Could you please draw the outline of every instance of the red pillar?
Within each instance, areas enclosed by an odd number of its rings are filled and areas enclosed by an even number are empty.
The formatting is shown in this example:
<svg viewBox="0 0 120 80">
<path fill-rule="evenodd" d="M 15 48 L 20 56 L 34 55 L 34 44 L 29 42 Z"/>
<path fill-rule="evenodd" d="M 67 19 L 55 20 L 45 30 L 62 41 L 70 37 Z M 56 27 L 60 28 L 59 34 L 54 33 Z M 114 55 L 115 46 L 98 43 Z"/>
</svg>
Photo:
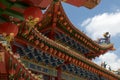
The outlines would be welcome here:
<svg viewBox="0 0 120 80">
<path fill-rule="evenodd" d="M 5 57 L 5 53 L 4 52 L 0 52 L 0 80 L 8 80 L 8 77 L 6 69 Z"/>
<path fill-rule="evenodd" d="M 62 74 L 61 67 L 58 67 L 57 70 L 57 76 L 55 80 L 62 80 Z"/>
</svg>

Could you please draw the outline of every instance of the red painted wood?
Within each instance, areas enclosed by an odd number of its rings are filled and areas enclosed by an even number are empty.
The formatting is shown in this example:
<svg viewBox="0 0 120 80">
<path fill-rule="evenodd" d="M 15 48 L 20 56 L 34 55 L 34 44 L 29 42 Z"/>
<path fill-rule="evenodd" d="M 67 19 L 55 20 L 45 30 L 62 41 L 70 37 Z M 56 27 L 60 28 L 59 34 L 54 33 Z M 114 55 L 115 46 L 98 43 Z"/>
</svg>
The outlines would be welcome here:
<svg viewBox="0 0 120 80">
<path fill-rule="evenodd" d="M 61 67 L 58 67 L 57 70 L 57 76 L 55 80 L 62 80 L 61 75 L 62 77 L 62 74 Z"/>
<path fill-rule="evenodd" d="M 0 62 L 0 74 L 6 74 L 7 73 L 5 67 L 5 62 Z"/>
<path fill-rule="evenodd" d="M 26 8 L 23 14 L 24 14 L 24 16 L 25 20 L 29 20 L 30 17 L 32 17 L 32 19 L 38 18 L 40 22 L 41 18 L 42 20 L 43 15 L 41 10 L 37 7 L 29 7 L 27 8 Z"/>
<path fill-rule="evenodd" d="M 54 8 L 53 13 L 53 17 L 51 29 L 50 36 L 49 34 L 50 39 L 55 40 L 55 30 L 57 22 L 57 12 L 59 11 L 60 5 L 59 7 L 60 3 L 59 1 L 58 3 L 57 3 L 52 6 L 54 6 L 53 10 Z"/>
<path fill-rule="evenodd" d="M 5 22 L 5 23 L 0 24 L 0 31 L 1 35 L 3 33 L 5 33 L 9 35 L 10 33 L 14 33 L 14 36 L 16 36 L 18 32 L 18 28 L 17 25 L 14 24 L 9 22 Z"/>
<path fill-rule="evenodd" d="M 0 1 L 0 8 L 5 9 L 6 7 L 7 6 L 3 5 Z"/>
<path fill-rule="evenodd" d="M 24 2 L 31 5 L 43 8 L 45 8 L 53 1 L 51 0 L 21 0 Z"/>
<path fill-rule="evenodd" d="M 40 8 L 44 8 L 48 7 L 48 5 L 53 1 L 51 0 L 42 0 L 40 4 L 39 2 L 38 6 L 42 7 Z M 37 1 L 38 1 L 39 0 L 37 0 Z"/>
<path fill-rule="evenodd" d="M 83 6 L 83 4 L 88 0 L 61 0 L 63 1 L 70 4 L 78 7 Z"/>
<path fill-rule="evenodd" d="M 16 11 L 20 13 L 23 13 L 24 12 L 24 8 L 12 7 L 11 8 L 11 9 Z"/>
<path fill-rule="evenodd" d="M 52 28 L 51 26 L 51 31 L 49 37 L 50 39 L 55 40 L 55 31 L 56 23 L 53 23 Z"/>
<path fill-rule="evenodd" d="M 2 51 L 5 53 L 5 63 L 3 64 L 2 62 L 3 65 L 1 65 L 1 63 L 0 63 L 0 69 L 2 69 L 5 68 L 6 69 L 6 72 L 2 70 L 2 72 L 0 71 L 0 80 L 8 80 L 8 74 L 9 74 L 9 71 L 11 73 L 9 65 L 10 63 L 9 63 L 10 58 L 13 60 L 11 62 L 12 67 L 14 67 L 15 64 L 17 64 L 17 68 L 16 69 L 14 68 L 15 71 L 15 74 L 16 74 L 15 76 L 15 80 L 18 79 L 18 76 L 16 76 L 16 75 L 19 75 L 17 74 L 19 72 L 20 68 L 22 68 L 22 72 L 21 72 L 23 74 L 23 73 L 26 73 L 26 75 L 25 78 L 27 78 L 27 76 L 30 76 L 30 80 L 37 80 L 37 79 L 35 79 L 35 77 L 34 76 L 31 76 L 31 73 L 29 73 L 27 69 L 25 69 L 25 67 L 21 64 L 21 62 L 18 61 L 18 59 L 15 58 L 15 57 L 13 57 L 13 54 L 11 54 L 3 48 L 2 48 Z M 0 44 L 0 47 L 1 47 L 1 44 Z M 0 50 L 1 51 L 1 49 Z M 4 64 L 6 64 L 4 65 Z M 1 74 L 2 73 L 2 74 Z M 2 78 L 1 77 L 2 77 Z"/>
<path fill-rule="evenodd" d="M 0 80 L 8 80 L 8 76 L 7 71 L 6 64 L 5 51 L 4 53 L 3 48 L 0 48 L 1 53 L 0 51 L 0 57 L 2 57 L 1 61 L 0 62 Z M 1 46 L 1 45 L 0 44 L 0 46 Z"/>
</svg>

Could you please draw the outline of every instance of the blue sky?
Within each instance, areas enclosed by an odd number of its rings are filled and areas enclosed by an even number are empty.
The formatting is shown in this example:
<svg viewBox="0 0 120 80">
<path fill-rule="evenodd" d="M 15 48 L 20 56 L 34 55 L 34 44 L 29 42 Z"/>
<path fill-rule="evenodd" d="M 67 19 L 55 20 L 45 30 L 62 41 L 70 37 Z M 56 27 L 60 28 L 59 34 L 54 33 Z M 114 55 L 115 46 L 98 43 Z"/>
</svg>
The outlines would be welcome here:
<svg viewBox="0 0 120 80">
<path fill-rule="evenodd" d="M 66 13 L 70 20 L 73 24 L 74 25 L 79 29 L 82 31 L 84 31 L 86 34 L 87 35 L 91 38 L 95 40 L 98 38 L 102 37 L 101 35 L 105 32 L 110 32 L 112 37 L 111 38 L 111 42 L 115 44 L 114 45 L 116 49 L 116 51 L 112 51 L 108 52 L 104 55 L 102 55 L 98 58 L 97 58 L 94 60 L 93 61 L 99 65 L 100 65 L 100 63 L 104 61 L 109 65 L 110 65 L 113 70 L 118 70 L 116 69 L 120 68 L 120 0 L 101 0 L 100 4 L 94 8 L 92 9 L 88 9 L 84 7 L 77 7 L 64 3 L 63 2 L 64 9 L 66 12 Z"/>
</svg>

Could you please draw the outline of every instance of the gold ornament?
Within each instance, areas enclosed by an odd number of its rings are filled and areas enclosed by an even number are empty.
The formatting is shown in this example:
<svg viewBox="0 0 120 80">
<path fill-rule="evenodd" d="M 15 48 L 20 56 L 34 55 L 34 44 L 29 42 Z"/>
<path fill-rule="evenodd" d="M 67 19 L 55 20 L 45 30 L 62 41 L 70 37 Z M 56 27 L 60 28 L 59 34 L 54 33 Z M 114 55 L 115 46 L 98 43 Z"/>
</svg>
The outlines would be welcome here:
<svg viewBox="0 0 120 80">
<path fill-rule="evenodd" d="M 34 18 L 31 16 L 30 15 L 28 19 L 26 19 L 26 25 L 28 28 L 29 33 L 33 27 L 34 28 L 35 25 L 39 22 L 39 18 Z"/>
</svg>

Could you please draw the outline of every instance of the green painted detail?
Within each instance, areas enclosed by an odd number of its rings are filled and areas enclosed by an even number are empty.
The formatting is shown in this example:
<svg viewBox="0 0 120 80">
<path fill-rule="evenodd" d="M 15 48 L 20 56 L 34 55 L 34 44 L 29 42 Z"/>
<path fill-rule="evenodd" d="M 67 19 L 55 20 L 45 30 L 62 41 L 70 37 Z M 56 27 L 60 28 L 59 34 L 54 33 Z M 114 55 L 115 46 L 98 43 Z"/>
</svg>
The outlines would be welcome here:
<svg viewBox="0 0 120 80">
<path fill-rule="evenodd" d="M 12 68 L 12 58 L 10 56 L 8 63 L 9 61 L 8 65 L 9 63 L 9 68 Z"/>
<path fill-rule="evenodd" d="M 30 76 L 26 79 L 29 80 L 30 80 Z"/>
<path fill-rule="evenodd" d="M 9 8 L 14 4 L 12 3 L 7 0 L 0 0 L 0 2 L 6 6 L 8 8 Z"/>
<path fill-rule="evenodd" d="M 23 78 L 26 77 L 26 73 L 27 72 L 23 73 Z"/>
<path fill-rule="evenodd" d="M 54 2 L 58 2 L 60 0 L 53 0 Z"/>
<path fill-rule="evenodd" d="M 7 19 L 2 16 L 0 16 L 0 23 L 3 22 L 9 21 Z"/>
<path fill-rule="evenodd" d="M 74 74 L 74 75 L 64 72 L 62 72 L 62 79 L 69 80 L 87 80 L 85 78 L 78 76 Z"/>
<path fill-rule="evenodd" d="M 27 5 L 20 3 L 16 3 L 18 2 L 14 3 L 15 4 L 11 6 L 13 7 L 24 8 L 28 7 L 27 6 Z"/>
<path fill-rule="evenodd" d="M 44 10 L 47 8 L 42 7 L 39 9 Z"/>
<path fill-rule="evenodd" d="M 18 73 L 17 74 L 18 79 L 19 78 L 23 70 L 24 69 L 20 68 Z"/>
<path fill-rule="evenodd" d="M 7 10 L 4 10 L 2 14 L 6 14 L 10 16 L 12 16 L 21 20 L 24 20 L 23 15 L 15 11 L 10 9 L 5 9 Z"/>
<path fill-rule="evenodd" d="M 18 65 L 16 62 L 14 65 L 14 69 L 16 70 Z"/>
<path fill-rule="evenodd" d="M 24 64 L 26 68 L 29 64 L 27 61 L 23 60 L 22 61 Z"/>
<path fill-rule="evenodd" d="M 2 13 L 3 11 L 4 10 L 0 8 L 0 16 Z"/>
</svg>

